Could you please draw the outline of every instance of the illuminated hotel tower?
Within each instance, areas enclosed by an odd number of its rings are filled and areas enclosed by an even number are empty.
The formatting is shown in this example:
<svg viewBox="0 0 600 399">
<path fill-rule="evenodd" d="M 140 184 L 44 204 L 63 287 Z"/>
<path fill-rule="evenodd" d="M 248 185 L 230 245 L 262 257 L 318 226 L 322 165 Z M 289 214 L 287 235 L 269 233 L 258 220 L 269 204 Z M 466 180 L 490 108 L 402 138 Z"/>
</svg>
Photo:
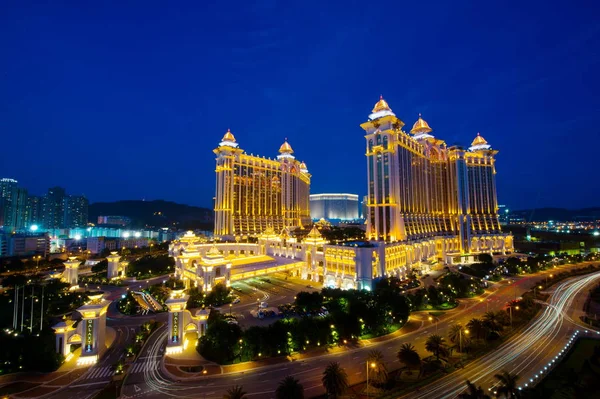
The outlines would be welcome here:
<svg viewBox="0 0 600 399">
<path fill-rule="evenodd" d="M 402 130 L 404 124 L 392 111 L 386 101 L 381 97 L 373 109 L 368 121 L 360 125 L 366 132 L 366 148 L 368 179 L 368 203 L 367 234 L 369 239 L 389 242 L 404 241 L 415 241 L 434 238 L 458 238 L 457 252 L 465 254 L 477 248 L 478 235 L 485 237 L 491 234 L 501 234 L 498 218 L 495 179 L 495 152 L 479 134 L 468 150 L 458 146 L 447 147 L 445 142 L 433 136 L 431 127 L 419 116 L 409 134 Z"/>
<path fill-rule="evenodd" d="M 281 146 L 276 160 L 247 154 L 240 148 L 232 133 L 228 130 L 214 152 L 216 156 L 216 194 L 214 207 L 215 213 L 215 236 L 258 235 L 270 227 L 278 232 L 287 227 L 300 227 L 310 225 L 311 221 L 309 207 L 310 175 L 305 164 L 295 159 L 294 152 L 287 139 Z"/>
</svg>

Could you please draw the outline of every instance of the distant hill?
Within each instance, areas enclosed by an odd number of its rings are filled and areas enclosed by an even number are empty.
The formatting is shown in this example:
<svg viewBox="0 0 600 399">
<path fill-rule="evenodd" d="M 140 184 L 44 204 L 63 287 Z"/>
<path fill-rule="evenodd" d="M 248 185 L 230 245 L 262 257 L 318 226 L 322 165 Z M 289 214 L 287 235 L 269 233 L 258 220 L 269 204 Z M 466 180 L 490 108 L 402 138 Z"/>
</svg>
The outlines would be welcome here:
<svg viewBox="0 0 600 399">
<path fill-rule="evenodd" d="M 116 215 L 129 217 L 132 221 L 132 228 L 149 228 L 172 227 L 183 229 L 196 229 L 213 230 L 213 210 L 209 209 L 160 200 L 151 201 L 131 200 L 125 200 L 114 202 L 103 202 L 90 204 L 89 209 L 89 221 L 94 224 L 97 223 L 98 216 L 107 216 Z"/>
<path fill-rule="evenodd" d="M 535 222 L 552 220 L 557 221 L 592 221 L 600 219 L 600 207 L 594 207 L 592 208 L 586 208 L 573 210 L 562 208 L 541 208 L 533 210 L 526 210 L 512 211 L 511 216 L 523 217 L 526 221 L 535 221 Z"/>
</svg>

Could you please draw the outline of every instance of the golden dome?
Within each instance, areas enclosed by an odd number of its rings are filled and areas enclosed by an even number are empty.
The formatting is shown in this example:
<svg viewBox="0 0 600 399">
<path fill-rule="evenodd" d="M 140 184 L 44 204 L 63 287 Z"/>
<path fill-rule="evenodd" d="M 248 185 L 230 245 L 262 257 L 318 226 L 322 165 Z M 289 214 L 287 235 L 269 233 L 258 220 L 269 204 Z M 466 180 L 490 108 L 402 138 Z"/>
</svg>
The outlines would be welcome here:
<svg viewBox="0 0 600 399">
<path fill-rule="evenodd" d="M 303 162 L 301 162 L 300 165 L 300 169 L 302 170 L 306 170 L 307 168 L 306 164 Z"/>
<path fill-rule="evenodd" d="M 375 105 L 372 111 L 372 113 L 376 113 L 382 111 L 392 111 L 388 104 L 383 98 L 381 95 L 380 98 L 378 102 Z"/>
<path fill-rule="evenodd" d="M 419 118 L 418 119 L 414 124 L 412 130 L 411 128 L 411 133 L 415 134 L 420 133 L 430 133 L 432 130 L 426 121 L 421 118 L 421 114 L 419 114 Z"/>
<path fill-rule="evenodd" d="M 488 144 L 486 140 L 478 133 L 475 139 L 473 141 L 471 145 L 474 146 L 479 145 L 483 145 Z"/>
<path fill-rule="evenodd" d="M 223 135 L 222 141 L 227 142 L 236 142 L 234 135 L 230 132 L 230 129 L 228 129 L 224 136 Z"/>
<path fill-rule="evenodd" d="M 287 141 L 287 137 L 284 142 L 281 146 L 279 150 L 279 153 L 286 154 L 291 154 L 294 152 L 292 148 Z"/>
</svg>

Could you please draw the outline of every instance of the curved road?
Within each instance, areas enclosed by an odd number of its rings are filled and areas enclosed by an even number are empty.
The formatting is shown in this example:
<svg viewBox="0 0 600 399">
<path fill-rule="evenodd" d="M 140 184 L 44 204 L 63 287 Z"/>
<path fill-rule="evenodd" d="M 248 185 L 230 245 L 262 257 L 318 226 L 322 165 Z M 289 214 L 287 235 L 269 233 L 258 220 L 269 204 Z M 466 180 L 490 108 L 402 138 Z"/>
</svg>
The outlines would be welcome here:
<svg viewBox="0 0 600 399">
<path fill-rule="evenodd" d="M 585 330 L 574 323 L 581 312 L 572 308 L 583 303 L 587 294 L 587 287 L 600 280 L 600 271 L 590 275 L 571 278 L 557 285 L 540 315 L 529 324 L 526 329 L 491 353 L 469 364 L 463 369 L 455 372 L 426 386 L 419 391 L 402 396 L 402 398 L 454 398 L 465 389 L 465 383 L 467 379 L 491 391 L 494 390 L 495 380 L 493 376 L 503 370 L 519 375 L 522 388 L 542 378 L 549 369 L 559 358 L 561 353 L 570 342 L 571 337 L 579 330 L 585 335 Z M 593 333 L 590 329 L 588 334 Z"/>
<path fill-rule="evenodd" d="M 243 386 L 249 397 L 271 398 L 278 384 L 286 375 L 293 375 L 303 384 L 307 398 L 324 393 L 320 379 L 323 369 L 329 362 L 336 361 L 344 365 L 351 385 L 366 380 L 365 363 L 370 350 L 377 349 L 382 352 L 389 369 L 397 368 L 396 352 L 403 343 L 410 342 L 423 354 L 426 337 L 436 331 L 445 337 L 448 327 L 458 322 L 464 325 L 472 318 L 483 315 L 488 309 L 495 310 L 533 286 L 545 275 L 518 279 L 512 284 L 496 284 L 492 293 L 483 301 L 477 299 L 465 300 L 457 311 L 450 312 L 436 323 L 432 323 L 423 316 L 411 316 L 410 322 L 413 331 L 397 335 L 390 339 L 378 342 L 366 341 L 363 347 L 326 355 L 224 375 L 207 376 L 197 380 L 174 382 L 163 374 L 157 365 L 145 368 L 143 375 L 128 380 L 122 391 L 125 397 L 149 397 L 214 398 L 221 397 L 226 389 L 236 384 Z M 464 389 L 464 381 L 468 378 L 488 388 L 495 373 L 504 367 L 523 374 L 523 370 L 539 370 L 539 366 L 548 362 L 564 345 L 571 330 L 562 313 L 572 305 L 574 293 L 580 291 L 600 276 L 600 272 L 593 275 L 575 278 L 559 284 L 550 301 L 552 305 L 546 308 L 523 332 L 494 352 L 472 363 L 467 367 L 427 386 L 419 392 L 405 397 L 422 397 L 426 393 L 428 398 L 454 397 Z M 160 359 L 164 350 L 166 335 L 157 333 L 151 339 L 142 357 L 149 359 Z"/>
</svg>

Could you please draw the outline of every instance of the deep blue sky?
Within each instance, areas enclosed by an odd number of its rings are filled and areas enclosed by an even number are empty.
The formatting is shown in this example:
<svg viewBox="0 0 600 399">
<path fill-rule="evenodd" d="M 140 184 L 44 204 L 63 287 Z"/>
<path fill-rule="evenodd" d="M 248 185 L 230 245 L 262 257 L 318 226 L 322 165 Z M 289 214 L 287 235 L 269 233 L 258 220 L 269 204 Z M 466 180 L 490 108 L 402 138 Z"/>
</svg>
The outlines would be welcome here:
<svg viewBox="0 0 600 399">
<path fill-rule="evenodd" d="M 3 2 L 0 13 L 0 85 L 1 177 L 12 177 L 38 195 L 53 185 L 65 186 L 70 193 L 85 193 L 92 202 L 125 199 L 163 199 L 210 207 L 214 189 L 214 148 L 228 127 L 246 152 L 274 157 L 285 136 L 313 175 L 311 192 L 366 192 L 366 167 L 364 138 L 360 127 L 381 93 L 409 129 L 420 112 L 446 143 L 468 145 L 479 131 L 498 151 L 497 174 L 499 200 L 513 208 L 551 206 L 578 207 L 599 205 L 598 152 L 600 141 L 600 11 L 594 2 L 550 2 L 424 1 L 306 2 L 273 1 L 251 2 L 212 1 L 180 2 L 71 2 L 48 1 L 37 4 L 14 0 Z"/>
</svg>

